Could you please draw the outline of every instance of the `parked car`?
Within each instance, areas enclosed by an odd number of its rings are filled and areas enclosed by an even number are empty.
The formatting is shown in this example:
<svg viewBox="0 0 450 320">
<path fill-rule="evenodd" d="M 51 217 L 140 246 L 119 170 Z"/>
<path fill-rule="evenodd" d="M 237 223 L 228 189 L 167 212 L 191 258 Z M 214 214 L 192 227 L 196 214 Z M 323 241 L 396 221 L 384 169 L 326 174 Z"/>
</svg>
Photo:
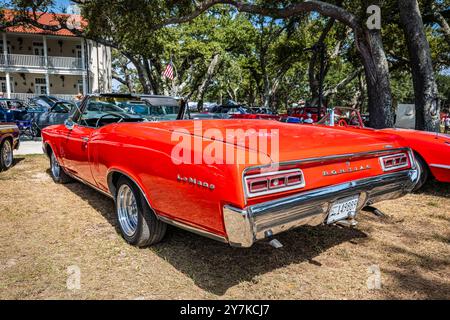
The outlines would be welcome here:
<svg viewBox="0 0 450 320">
<path fill-rule="evenodd" d="M 20 119 L 27 112 L 28 108 L 28 104 L 21 100 L 16 99 L 12 99 L 0 98 L 0 122 L 13 122 Z"/>
<path fill-rule="evenodd" d="M 50 108 L 57 102 L 61 100 L 57 97 L 44 95 L 40 95 L 30 99 L 31 102 L 43 108 L 49 109 Z"/>
<path fill-rule="evenodd" d="M 316 126 L 296 126 L 275 121 L 227 120 L 202 120 L 203 132 L 197 132 L 196 120 L 187 120 L 186 104 L 171 109 L 172 115 L 164 114 L 164 121 L 148 122 L 134 114 L 110 112 L 92 116 L 85 111 L 92 104 L 103 102 L 121 104 L 142 100 L 138 96 L 102 94 L 85 97 L 79 109 L 63 125 L 49 126 L 42 131 L 44 151 L 50 159 L 51 176 L 56 183 L 65 183 L 74 178 L 115 199 L 115 217 L 123 238 L 132 245 L 147 246 L 161 241 L 165 235 L 167 223 L 237 247 L 251 247 L 257 240 L 270 239 L 278 233 L 300 226 L 342 223 L 354 225 L 357 214 L 365 205 L 403 196 L 414 188 L 419 178 L 419 171 L 413 154 L 396 135 L 383 135 L 368 131 L 354 132 Z M 242 153 L 246 159 L 253 158 L 255 162 L 223 161 L 225 156 L 216 151 L 216 162 L 211 164 L 191 160 L 198 155 L 207 153 L 212 144 L 236 154 Z M 263 146 L 245 147 L 243 140 L 253 140 L 258 137 L 267 139 L 267 146 L 279 146 L 273 150 Z M 237 139 L 229 139 L 229 130 L 240 129 L 247 133 Z M 212 140 L 206 133 L 214 129 L 215 136 Z"/>
<path fill-rule="evenodd" d="M 279 121 L 280 119 L 280 117 L 276 115 L 271 114 L 267 114 L 263 113 L 262 114 L 248 113 L 243 113 L 241 114 L 232 114 L 230 117 L 230 118 L 235 119 L 250 119 L 269 120 L 274 120 Z"/>
<path fill-rule="evenodd" d="M 210 113 L 212 113 L 216 114 L 222 118 L 223 119 L 228 119 L 232 117 L 233 115 L 244 114 L 250 113 L 250 112 L 245 106 L 237 105 L 220 105 L 213 107 L 210 111 Z"/>
<path fill-rule="evenodd" d="M 307 114 L 310 114 L 312 119 L 314 122 L 318 122 L 326 113 L 326 109 L 322 107 L 322 109 L 319 116 L 318 111 L 318 107 L 311 107 L 305 106 L 307 107 L 300 107 L 290 108 L 288 111 L 287 115 L 281 115 L 281 118 L 288 117 L 294 117 L 298 118 L 302 121 L 308 118 Z"/>
<path fill-rule="evenodd" d="M 0 171 L 4 170 L 8 170 L 13 164 L 13 150 L 17 150 L 20 144 L 19 139 L 19 129 L 15 123 L 0 123 Z"/>
<path fill-rule="evenodd" d="M 66 101 L 58 101 L 53 103 L 51 107 L 42 112 L 29 112 L 23 116 L 22 115 L 22 120 L 26 120 L 32 122 L 33 127 L 33 131 L 36 136 L 40 136 L 41 131 L 46 127 L 52 125 L 59 124 L 63 124 L 65 120 L 69 117 L 70 113 L 76 106 L 74 103 Z"/>
<path fill-rule="evenodd" d="M 377 133 L 381 135 L 395 135 L 402 139 L 406 145 L 412 149 L 415 155 L 421 174 L 420 180 L 415 189 L 416 190 L 421 188 L 431 175 L 439 182 L 450 183 L 450 135 L 407 129 L 392 128 L 379 130 L 368 128 L 364 126 L 364 121 L 358 110 L 349 108 L 334 109 L 323 118 L 318 124 L 320 125 L 337 126 L 346 130 L 352 130 L 358 132 L 364 132 Z"/>
</svg>

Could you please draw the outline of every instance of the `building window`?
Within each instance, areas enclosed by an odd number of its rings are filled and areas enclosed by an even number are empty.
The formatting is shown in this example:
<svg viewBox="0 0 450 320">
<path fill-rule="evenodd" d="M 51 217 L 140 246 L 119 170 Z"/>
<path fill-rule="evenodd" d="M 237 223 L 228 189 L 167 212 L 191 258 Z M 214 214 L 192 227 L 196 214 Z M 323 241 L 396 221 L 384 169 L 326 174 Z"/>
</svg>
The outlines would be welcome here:
<svg viewBox="0 0 450 320">
<path fill-rule="evenodd" d="M 6 77 L 0 77 L 0 92 L 6 93 L 7 91 L 6 81 Z M 14 82 L 12 77 L 10 77 L 10 83 L 11 93 L 14 93 Z"/>
<path fill-rule="evenodd" d="M 44 78 L 36 78 L 35 81 L 35 93 L 41 95 L 46 95 L 47 93 L 47 88 L 46 79 Z"/>
<path fill-rule="evenodd" d="M 84 92 L 83 84 L 83 80 L 78 80 L 77 87 L 78 92 L 76 93 L 80 93 L 83 94 Z"/>
<path fill-rule="evenodd" d="M 77 45 L 76 48 L 76 52 L 77 58 L 82 59 L 82 49 L 81 45 Z"/>
<path fill-rule="evenodd" d="M 41 56 L 45 56 L 44 49 L 43 43 L 39 42 L 33 42 L 33 51 L 34 55 Z"/>
</svg>

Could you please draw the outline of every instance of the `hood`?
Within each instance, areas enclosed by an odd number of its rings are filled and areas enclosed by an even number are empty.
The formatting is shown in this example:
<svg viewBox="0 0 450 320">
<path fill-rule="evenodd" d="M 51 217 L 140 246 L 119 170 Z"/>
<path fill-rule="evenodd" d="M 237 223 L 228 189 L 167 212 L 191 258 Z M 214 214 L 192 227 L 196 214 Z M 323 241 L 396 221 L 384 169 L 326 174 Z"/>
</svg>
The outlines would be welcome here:
<svg viewBox="0 0 450 320">
<path fill-rule="evenodd" d="M 393 134 L 374 132 L 363 130 L 353 131 L 323 126 L 291 124 L 283 123 L 271 120 L 209 120 L 199 121 L 186 120 L 174 122 L 165 122 L 159 123 L 162 129 L 174 132 L 188 132 L 192 135 L 202 137 L 209 141 L 213 129 L 216 134 L 215 139 L 254 151 L 263 152 L 275 162 L 282 162 L 301 159 L 347 154 L 371 151 L 387 150 L 404 146 L 399 138 Z M 264 141 L 267 141 L 267 148 L 264 148 Z"/>
</svg>

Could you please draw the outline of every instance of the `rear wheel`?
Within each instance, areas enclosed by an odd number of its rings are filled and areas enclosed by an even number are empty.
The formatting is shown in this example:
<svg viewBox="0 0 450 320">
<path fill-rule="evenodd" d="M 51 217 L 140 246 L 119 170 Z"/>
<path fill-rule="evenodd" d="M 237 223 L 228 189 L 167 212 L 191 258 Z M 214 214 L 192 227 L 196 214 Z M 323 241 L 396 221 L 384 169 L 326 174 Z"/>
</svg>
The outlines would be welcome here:
<svg viewBox="0 0 450 320">
<path fill-rule="evenodd" d="M 419 155 L 420 154 L 415 153 L 416 162 L 419 168 L 421 173 L 420 174 L 419 182 L 418 182 L 413 191 L 418 191 L 427 181 L 429 177 L 429 170 L 427 165 L 423 158 Z"/>
<path fill-rule="evenodd" d="M 68 183 L 72 181 L 72 178 L 65 173 L 63 169 L 60 165 L 54 153 L 52 152 L 51 151 L 50 160 L 50 168 L 52 179 L 53 179 L 55 183 L 64 184 Z"/>
<path fill-rule="evenodd" d="M 118 225 L 123 237 L 129 244 L 141 247 L 149 246 L 160 242 L 163 238 L 166 232 L 166 224 L 158 220 L 152 209 L 150 208 L 141 192 L 132 181 L 122 176 L 117 183 L 117 191 L 115 199 L 117 225 Z"/>
<path fill-rule="evenodd" d="M 11 141 L 7 139 L 1 144 L 0 151 L 0 170 L 7 170 L 12 167 L 13 163 L 13 150 L 12 146 Z"/>
</svg>

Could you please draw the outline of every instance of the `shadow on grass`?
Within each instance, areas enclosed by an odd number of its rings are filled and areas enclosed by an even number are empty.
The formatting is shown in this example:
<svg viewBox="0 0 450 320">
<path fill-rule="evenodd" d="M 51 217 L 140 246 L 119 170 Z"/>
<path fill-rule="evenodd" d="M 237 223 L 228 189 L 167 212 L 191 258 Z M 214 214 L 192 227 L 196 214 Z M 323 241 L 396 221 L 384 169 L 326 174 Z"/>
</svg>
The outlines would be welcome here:
<svg viewBox="0 0 450 320">
<path fill-rule="evenodd" d="M 172 227 L 168 231 L 165 240 L 161 243 L 145 250 L 150 250 L 168 262 L 178 270 L 192 279 L 197 286 L 213 294 L 222 295 L 230 288 L 244 281 L 257 282 L 258 276 L 291 264 L 307 261 L 311 263 L 311 268 L 318 268 L 322 265 L 313 258 L 332 247 L 356 239 L 366 238 L 366 234 L 358 230 L 327 226 L 319 227 L 303 227 L 281 234 L 275 237 L 285 246 L 281 249 L 275 250 L 266 242 L 257 243 L 251 249 L 240 249 L 232 248 L 227 245 Z M 113 201 L 107 197 L 80 183 L 72 183 L 65 186 L 72 192 L 84 199 L 96 210 L 102 214 L 105 219 L 119 231 L 115 223 Z"/>
<path fill-rule="evenodd" d="M 447 198 L 450 197 L 450 183 L 445 183 L 439 182 L 435 179 L 431 179 L 426 182 L 426 183 L 421 189 L 414 193 L 421 195 L 420 194 L 430 195 Z"/>
<path fill-rule="evenodd" d="M 446 270 L 450 267 L 450 261 L 444 256 L 434 256 L 418 253 L 398 247 L 394 246 L 387 249 L 388 253 L 403 257 L 398 263 L 400 268 L 396 270 L 385 270 L 383 271 L 394 278 L 400 290 L 407 292 L 409 297 L 412 294 L 419 294 L 425 297 L 425 299 L 450 299 L 450 282 L 445 277 L 439 278 L 436 275 L 439 271 Z M 386 298 L 392 299 L 398 296 L 387 293 Z M 424 270 L 428 272 L 428 277 L 423 274 Z"/>
<path fill-rule="evenodd" d="M 13 167 L 17 165 L 26 159 L 23 157 L 17 157 L 15 156 L 13 160 L 13 164 L 12 168 Z"/>
</svg>

